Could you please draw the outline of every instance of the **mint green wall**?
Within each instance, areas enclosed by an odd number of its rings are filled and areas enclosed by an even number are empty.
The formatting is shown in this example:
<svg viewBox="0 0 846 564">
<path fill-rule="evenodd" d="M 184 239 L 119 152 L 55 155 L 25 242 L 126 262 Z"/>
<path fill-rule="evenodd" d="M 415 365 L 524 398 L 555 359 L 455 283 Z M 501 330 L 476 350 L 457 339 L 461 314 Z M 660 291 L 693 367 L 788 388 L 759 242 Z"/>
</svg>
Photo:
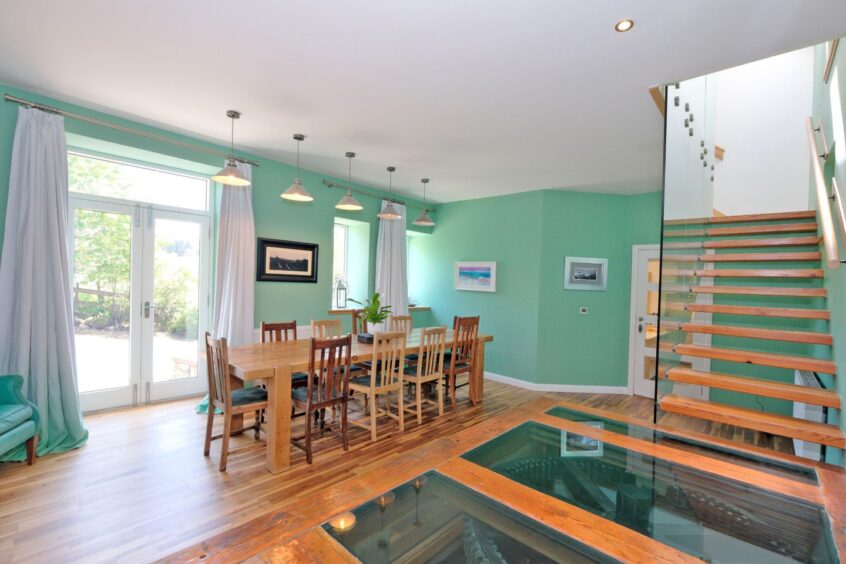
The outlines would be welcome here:
<svg viewBox="0 0 846 564">
<path fill-rule="evenodd" d="M 331 190 L 321 185 L 321 180 L 329 176 L 302 170 L 302 181 L 315 197 L 315 202 L 299 204 L 283 201 L 278 195 L 293 181 L 295 168 L 287 164 L 252 155 L 246 155 L 262 163 L 253 169 L 253 199 L 257 236 L 319 243 L 318 284 L 306 284 L 262 282 L 256 283 L 255 321 L 293 319 L 304 325 L 312 318 L 325 318 L 330 307 L 332 258 L 332 226 L 336 215 L 370 223 L 370 264 L 375 265 L 376 240 L 378 235 L 378 198 L 356 195 L 366 208 L 361 212 L 340 212 L 333 206 L 342 195 L 338 189 Z M 200 171 L 217 170 L 223 162 L 218 157 L 72 119 L 65 119 L 65 127 L 71 137 L 80 136 L 119 145 L 126 155 L 134 150 L 142 161 L 152 156 L 171 166 L 182 164 L 184 168 Z M 59 101 L 0 84 L 2 91 L 24 98 L 137 129 L 153 132 L 164 137 L 226 152 L 226 148 Z M 18 105 L 0 101 L 0 246 L 5 218 L 11 153 Z M 409 201 L 409 229 L 426 231 L 410 224 L 423 207 L 417 202 Z M 399 170 L 396 177 L 402 183 L 416 185 L 417 179 L 404 181 Z M 370 288 L 374 284 L 371 267 Z M 377 190 L 366 188 L 375 193 L 382 193 Z M 308 150 L 308 141 L 302 148 Z"/>
<path fill-rule="evenodd" d="M 823 122 L 830 144 L 837 138 L 840 142 L 834 144 L 835 162 L 833 170 L 826 171 L 835 176 L 842 195 L 846 194 L 846 149 L 843 142 L 846 137 L 846 133 L 842 128 L 843 121 L 846 117 L 846 45 L 842 39 L 836 56 L 829 85 L 821 81 L 826 58 L 824 45 L 820 45 L 815 48 L 814 94 L 813 112 L 815 120 Z M 828 307 L 831 313 L 830 329 L 834 339 L 833 358 L 842 374 L 834 379 L 836 388 L 841 397 L 846 398 L 846 378 L 842 373 L 846 364 L 846 265 L 842 265 L 839 269 L 833 270 L 826 267 L 825 285 L 828 290 Z M 841 410 L 836 421 L 846 431 L 846 411 Z M 837 452 L 830 457 L 830 461 L 843 464 L 842 452 Z M 817 208 L 812 186 L 809 187 L 809 200 L 812 208 Z M 841 240 L 841 258 L 846 257 L 846 250 Z M 840 116 L 833 116 L 835 110 Z"/>
<path fill-rule="evenodd" d="M 425 260 L 418 268 L 431 274 L 429 287 L 421 290 L 421 300 L 433 306 L 433 316 L 438 323 L 450 324 L 453 315 L 481 315 L 481 331 L 493 334 L 496 340 L 487 348 L 486 370 L 499 374 L 541 384 L 626 386 L 628 374 L 628 319 L 630 312 L 630 277 L 632 244 L 658 243 L 660 219 L 660 193 L 628 196 L 549 190 L 447 204 L 440 207 L 438 228 L 432 235 L 415 242 Z M 563 291 L 563 260 L 568 255 L 609 258 L 608 292 Z M 453 290 L 453 263 L 462 260 L 492 260 L 497 262 L 497 293 L 467 292 Z M 589 316 L 578 315 L 579 305 L 589 306 Z"/>
</svg>

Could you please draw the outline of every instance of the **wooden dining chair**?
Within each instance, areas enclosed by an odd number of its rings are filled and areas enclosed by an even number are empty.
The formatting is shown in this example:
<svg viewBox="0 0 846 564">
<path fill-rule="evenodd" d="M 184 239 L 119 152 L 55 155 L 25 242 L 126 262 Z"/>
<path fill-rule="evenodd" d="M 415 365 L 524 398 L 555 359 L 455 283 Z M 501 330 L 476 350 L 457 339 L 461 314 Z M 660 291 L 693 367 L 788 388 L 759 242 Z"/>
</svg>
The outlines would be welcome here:
<svg viewBox="0 0 846 564">
<path fill-rule="evenodd" d="M 453 410 L 457 410 L 456 390 L 469 384 L 470 375 L 475 368 L 476 348 L 478 335 L 479 317 L 456 317 L 454 319 L 454 337 L 451 351 L 444 354 L 446 367 L 445 372 L 446 381 L 444 385 L 449 387 L 450 398 Z M 457 378 L 465 373 L 468 377 L 468 382 L 457 384 Z"/>
<path fill-rule="evenodd" d="M 411 316 L 405 315 L 390 316 L 389 323 L 389 330 L 393 332 L 404 332 L 408 337 L 411 333 L 413 328 L 413 324 Z"/>
<path fill-rule="evenodd" d="M 364 334 L 368 333 L 368 325 L 366 317 L 364 315 L 364 310 L 356 309 L 352 311 L 352 335 Z"/>
<path fill-rule="evenodd" d="M 422 403 L 436 404 L 438 408 L 438 416 L 443 415 L 443 387 L 441 383 L 444 376 L 444 357 L 446 337 L 446 327 L 424 328 L 420 332 L 420 342 L 416 356 L 419 360 L 415 366 L 410 366 L 405 369 L 403 379 L 408 384 L 414 384 L 416 405 L 405 407 L 409 411 L 416 411 L 418 425 L 422 423 Z M 425 384 L 434 384 L 437 389 L 437 403 L 423 396 L 423 389 Z"/>
<path fill-rule="evenodd" d="M 261 327 L 261 343 L 297 340 L 297 326 L 296 321 L 273 323 L 267 323 L 262 320 Z"/>
<path fill-rule="evenodd" d="M 400 332 L 375 333 L 373 347 L 373 357 L 366 375 L 355 377 L 350 380 L 350 390 L 365 394 L 366 400 L 369 404 L 370 420 L 369 424 L 364 420 L 351 419 L 350 423 L 370 430 L 372 440 L 377 441 L 377 418 L 379 414 L 386 415 L 397 420 L 400 432 L 404 432 L 404 413 L 402 388 L 403 384 L 402 373 L 404 362 L 406 338 L 405 334 Z M 390 394 L 397 393 L 398 409 L 396 415 L 390 411 Z M 385 410 L 378 410 L 378 396 L 385 396 Z"/>
<path fill-rule="evenodd" d="M 225 338 L 213 339 L 207 331 L 205 337 L 208 380 L 209 404 L 204 449 L 204 455 L 209 457 L 211 441 L 220 438 L 222 439 L 221 454 L 219 471 L 225 471 L 227 464 L 229 439 L 232 434 L 239 433 L 244 429 L 232 429 L 233 416 L 253 412 L 255 416 L 254 433 L 257 440 L 260 436 L 261 412 L 268 407 L 267 391 L 260 387 L 254 387 L 234 390 L 231 388 L 227 345 Z M 221 409 L 224 420 L 223 434 L 212 436 L 213 423 L 216 409 Z"/>
<path fill-rule="evenodd" d="M 333 425 L 336 421 L 334 414 L 340 409 L 340 427 L 339 432 L 345 452 L 349 449 L 347 430 L 348 423 L 347 419 L 349 392 L 351 349 L 352 339 L 350 334 L 343 337 L 326 339 L 311 339 L 309 363 L 309 373 L 316 375 L 308 383 L 308 387 L 292 390 L 292 403 L 296 411 L 302 411 L 305 416 L 304 424 L 305 432 L 302 437 L 292 438 L 292 443 L 299 448 L 305 450 L 307 463 L 312 464 L 312 429 L 319 420 L 315 416 L 319 414 L 320 433 L 325 429 L 325 410 L 331 407 L 333 412 Z"/>
<path fill-rule="evenodd" d="M 342 336 L 342 328 L 340 319 L 331 319 L 327 320 L 311 320 L 311 328 L 312 338 L 319 339 L 328 339 L 340 337 Z"/>
</svg>

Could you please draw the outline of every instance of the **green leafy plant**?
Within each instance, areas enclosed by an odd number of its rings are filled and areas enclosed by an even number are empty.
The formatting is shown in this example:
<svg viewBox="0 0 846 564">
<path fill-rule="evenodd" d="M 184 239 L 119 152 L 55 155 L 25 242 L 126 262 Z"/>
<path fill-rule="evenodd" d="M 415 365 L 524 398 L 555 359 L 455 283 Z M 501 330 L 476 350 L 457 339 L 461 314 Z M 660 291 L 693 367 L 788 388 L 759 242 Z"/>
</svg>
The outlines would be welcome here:
<svg viewBox="0 0 846 564">
<path fill-rule="evenodd" d="M 391 307 L 381 305 L 379 292 L 375 292 L 372 297 L 368 299 L 363 303 L 354 299 L 350 299 L 351 302 L 361 305 L 364 318 L 369 323 L 375 324 L 384 322 L 389 316 L 391 312 Z"/>
</svg>

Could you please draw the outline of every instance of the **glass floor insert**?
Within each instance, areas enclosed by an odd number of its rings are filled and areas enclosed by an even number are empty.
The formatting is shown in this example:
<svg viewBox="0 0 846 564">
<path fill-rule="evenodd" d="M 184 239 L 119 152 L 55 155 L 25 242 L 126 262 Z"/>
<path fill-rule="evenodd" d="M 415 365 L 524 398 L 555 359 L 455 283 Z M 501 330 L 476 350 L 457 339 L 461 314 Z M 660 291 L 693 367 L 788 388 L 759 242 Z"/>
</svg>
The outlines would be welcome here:
<svg viewBox="0 0 846 564">
<path fill-rule="evenodd" d="M 367 563 L 406 562 L 455 563 L 476 562 L 505 563 L 580 563 L 617 561 L 435 472 L 430 472 L 325 523 L 324 529 L 361 561 Z"/>
<path fill-rule="evenodd" d="M 527 486 L 576 506 L 709 562 L 837 562 L 827 514 L 818 506 L 625 449 L 580 435 L 529 421 L 466 453 L 464 458 Z M 590 425 L 604 429 L 606 423 L 595 418 Z"/>
<path fill-rule="evenodd" d="M 759 456 L 747 452 L 683 437 L 667 432 L 654 430 L 648 427 L 625 423 L 612 419 L 558 406 L 548 410 L 546 414 L 577 422 L 601 422 L 605 430 L 659 444 L 708 456 L 746 467 L 811 484 L 818 485 L 815 469 Z"/>
</svg>

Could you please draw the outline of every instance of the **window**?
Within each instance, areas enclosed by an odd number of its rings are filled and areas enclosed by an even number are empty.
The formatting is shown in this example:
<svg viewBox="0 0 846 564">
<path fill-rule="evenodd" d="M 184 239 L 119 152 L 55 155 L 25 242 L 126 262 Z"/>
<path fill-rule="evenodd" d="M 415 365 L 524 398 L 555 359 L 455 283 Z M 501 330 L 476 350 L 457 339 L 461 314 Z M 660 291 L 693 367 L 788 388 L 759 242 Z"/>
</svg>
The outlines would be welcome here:
<svg viewBox="0 0 846 564">
<path fill-rule="evenodd" d="M 349 227 L 346 225 L 335 223 L 333 237 L 333 250 L 332 303 L 335 308 L 342 309 L 347 307 L 346 300 L 344 294 L 348 297 L 348 287 L 349 281 L 347 269 L 348 257 Z M 339 288 L 343 288 L 342 292 L 338 292 Z"/>
<path fill-rule="evenodd" d="M 156 169 L 85 155 L 68 152 L 69 191 L 74 193 L 128 200 L 170 207 L 205 211 L 209 209 L 209 181 L 205 178 Z"/>
<path fill-rule="evenodd" d="M 370 223 L 343 218 L 336 217 L 333 230 L 333 265 L 331 305 L 334 309 L 345 309 L 355 306 L 346 302 L 351 299 L 362 301 L 368 297 L 371 274 L 369 267 L 371 250 L 370 229 Z M 346 290 L 346 301 L 338 293 L 338 281 L 342 281 Z"/>
</svg>

